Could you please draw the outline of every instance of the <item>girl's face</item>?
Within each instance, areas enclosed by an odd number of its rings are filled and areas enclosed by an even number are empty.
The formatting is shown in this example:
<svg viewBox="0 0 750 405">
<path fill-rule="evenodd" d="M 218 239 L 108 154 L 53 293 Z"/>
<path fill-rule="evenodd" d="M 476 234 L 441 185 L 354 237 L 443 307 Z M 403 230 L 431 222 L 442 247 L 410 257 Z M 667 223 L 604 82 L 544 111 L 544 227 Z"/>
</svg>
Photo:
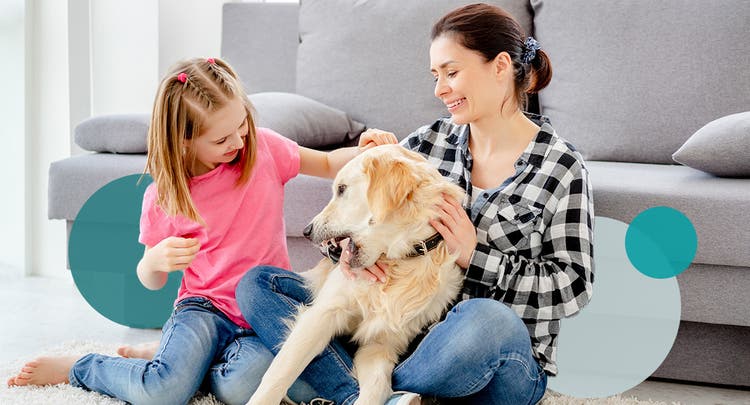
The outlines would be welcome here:
<svg viewBox="0 0 750 405">
<path fill-rule="evenodd" d="M 461 45 L 450 35 L 441 35 L 433 41 L 430 48 L 431 72 L 435 79 L 435 86 L 434 93 L 447 107 L 452 116 L 453 122 L 457 124 L 465 124 L 477 121 L 490 115 L 497 115 L 508 91 L 502 72 L 504 71 L 503 64 L 498 62 L 498 58 L 489 62 L 479 53 L 468 49 Z"/>
<path fill-rule="evenodd" d="M 200 175 L 209 172 L 222 163 L 227 163 L 233 161 L 243 149 L 249 131 L 246 110 L 244 104 L 240 98 L 236 98 L 220 109 L 208 114 L 203 124 L 201 134 L 191 140 L 186 141 L 186 148 L 190 148 L 195 153 L 196 159 L 191 169 L 194 176 Z"/>
</svg>

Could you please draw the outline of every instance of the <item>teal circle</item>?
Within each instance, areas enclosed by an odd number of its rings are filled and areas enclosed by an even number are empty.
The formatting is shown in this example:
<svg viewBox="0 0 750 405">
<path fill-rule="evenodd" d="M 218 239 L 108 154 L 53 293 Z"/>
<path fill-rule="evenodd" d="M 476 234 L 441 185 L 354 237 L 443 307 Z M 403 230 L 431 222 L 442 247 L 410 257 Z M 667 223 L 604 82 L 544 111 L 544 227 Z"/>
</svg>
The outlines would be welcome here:
<svg viewBox="0 0 750 405">
<path fill-rule="evenodd" d="M 152 182 L 151 176 L 131 175 L 114 180 L 98 190 L 88 199 L 79 212 L 71 229 L 68 252 L 70 268 L 75 284 L 87 302 L 100 314 L 113 321 L 126 326 L 140 328 L 160 328 L 171 314 L 182 276 L 181 272 L 170 273 L 167 284 L 160 290 L 154 291 L 146 289 L 138 280 L 136 269 L 145 248 L 138 242 L 140 217 L 143 195 L 147 186 Z"/>
<path fill-rule="evenodd" d="M 562 320 L 558 337 L 558 376 L 549 379 L 549 389 L 567 395 L 582 398 L 602 398 L 622 393 L 638 385 L 653 373 L 663 361 L 671 349 L 678 330 L 681 314 L 680 293 L 676 278 L 657 279 L 643 275 L 634 268 L 627 258 L 625 250 L 625 236 L 629 225 L 607 217 L 595 217 L 594 239 L 595 259 L 594 269 L 595 275 L 591 300 L 576 316 Z"/>
<path fill-rule="evenodd" d="M 636 269 L 647 276 L 660 279 L 674 277 L 689 267 L 695 256 L 697 248 L 697 234 L 690 220 L 681 212 L 673 208 L 662 206 L 658 206 L 643 211 L 634 218 L 627 231 L 625 243 L 628 258 Z"/>
</svg>

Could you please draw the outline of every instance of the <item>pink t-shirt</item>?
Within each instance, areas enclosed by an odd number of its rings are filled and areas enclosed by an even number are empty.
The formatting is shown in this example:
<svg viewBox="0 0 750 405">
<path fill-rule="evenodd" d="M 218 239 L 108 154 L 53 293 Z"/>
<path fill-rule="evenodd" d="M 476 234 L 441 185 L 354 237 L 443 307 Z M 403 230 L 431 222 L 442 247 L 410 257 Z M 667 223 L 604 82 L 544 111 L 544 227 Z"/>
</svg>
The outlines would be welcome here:
<svg viewBox="0 0 750 405">
<path fill-rule="evenodd" d="M 206 223 L 205 227 L 180 215 L 169 217 L 156 203 L 156 186 L 152 183 L 145 191 L 141 215 L 139 243 L 152 247 L 169 236 L 197 237 L 201 244 L 200 250 L 191 264 L 184 272 L 177 301 L 189 297 L 203 297 L 208 299 L 234 322 L 243 327 L 249 327 L 238 307 L 235 296 L 235 289 L 241 277 L 250 269 L 258 265 L 271 265 L 288 269 L 290 265 L 285 236 L 283 213 L 284 184 L 299 173 L 300 163 L 298 144 L 268 129 L 257 127 L 257 156 L 250 180 L 237 188 L 236 182 L 241 172 L 236 165 L 223 164 L 203 175 L 194 177 L 190 180 L 191 196 L 198 212 Z"/>
</svg>

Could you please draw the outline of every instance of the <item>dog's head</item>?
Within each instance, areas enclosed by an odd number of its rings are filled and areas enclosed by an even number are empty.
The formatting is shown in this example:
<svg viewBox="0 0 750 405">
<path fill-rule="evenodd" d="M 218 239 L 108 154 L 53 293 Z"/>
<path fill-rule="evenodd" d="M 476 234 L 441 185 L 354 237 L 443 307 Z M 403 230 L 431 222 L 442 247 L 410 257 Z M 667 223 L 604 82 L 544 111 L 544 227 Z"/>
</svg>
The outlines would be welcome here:
<svg viewBox="0 0 750 405">
<path fill-rule="evenodd" d="M 409 151 L 398 145 L 387 145 L 369 149 L 345 165 L 339 172 L 333 183 L 333 196 L 327 206 L 312 221 L 304 233 L 313 243 L 320 244 L 332 239 L 339 241 L 349 237 L 350 262 L 351 268 L 372 266 L 381 256 L 391 259 L 404 258 L 413 251 L 413 246 L 437 232 L 428 224 L 429 219 L 438 217 L 437 206 L 445 193 L 461 202 L 464 197 L 463 191 L 444 177 L 419 154 Z"/>
</svg>

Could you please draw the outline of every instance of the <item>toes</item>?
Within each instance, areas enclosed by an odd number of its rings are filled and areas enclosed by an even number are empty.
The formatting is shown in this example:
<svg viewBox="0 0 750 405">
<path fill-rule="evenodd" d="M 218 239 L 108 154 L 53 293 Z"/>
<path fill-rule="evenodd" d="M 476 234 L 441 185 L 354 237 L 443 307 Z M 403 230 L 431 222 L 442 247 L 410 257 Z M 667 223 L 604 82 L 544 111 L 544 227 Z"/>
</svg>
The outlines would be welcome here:
<svg viewBox="0 0 750 405">
<path fill-rule="evenodd" d="M 14 381 L 13 385 L 16 386 L 26 386 L 30 384 L 30 380 L 21 376 L 18 376 L 14 378 Z"/>
<path fill-rule="evenodd" d="M 117 354 L 123 357 L 131 357 L 129 356 L 130 348 L 127 346 L 122 346 L 124 347 L 119 347 L 117 350 Z"/>
</svg>

